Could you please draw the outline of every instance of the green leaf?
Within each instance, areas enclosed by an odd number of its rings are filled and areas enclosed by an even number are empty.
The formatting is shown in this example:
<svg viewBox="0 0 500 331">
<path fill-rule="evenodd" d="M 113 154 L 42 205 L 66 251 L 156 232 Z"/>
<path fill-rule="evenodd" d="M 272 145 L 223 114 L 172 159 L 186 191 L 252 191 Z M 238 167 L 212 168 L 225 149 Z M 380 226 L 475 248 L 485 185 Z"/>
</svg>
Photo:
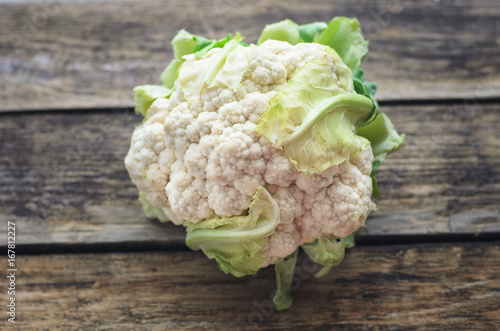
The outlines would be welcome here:
<svg viewBox="0 0 500 331">
<path fill-rule="evenodd" d="M 198 45 L 197 35 L 195 36 L 183 29 L 176 34 L 171 43 L 173 47 L 174 55 L 174 59 L 181 59 L 185 55 L 193 53 Z"/>
<path fill-rule="evenodd" d="M 146 198 L 145 194 L 141 191 L 139 194 L 139 199 L 142 205 L 144 212 L 148 218 L 153 219 L 157 219 L 161 222 L 166 222 L 170 221 L 170 220 L 166 214 L 163 209 L 157 207 L 153 207 Z"/>
<path fill-rule="evenodd" d="M 405 135 L 400 135 L 398 134 L 389 118 L 383 113 L 379 111 L 377 118 L 367 125 L 363 126 L 358 129 L 358 135 L 363 136 L 371 142 L 372 149 L 374 157 L 374 162 L 382 162 L 388 154 L 396 151 L 400 148 L 404 141 Z"/>
<path fill-rule="evenodd" d="M 328 27 L 327 23 L 323 22 L 315 22 L 307 24 L 301 25 L 298 27 L 299 31 L 299 35 L 303 42 L 310 43 L 314 42 L 314 40 L 320 32 L 324 29 Z"/>
<path fill-rule="evenodd" d="M 283 149 L 285 153 L 295 165 L 298 171 L 309 173 L 317 173 L 322 172 L 349 159 L 351 155 L 363 150 L 369 143 L 365 138 L 356 135 L 357 128 L 369 120 L 373 113 L 373 104 L 370 98 L 354 93 L 352 83 L 350 70 L 342 64 L 341 60 L 334 61 L 338 67 L 337 74 L 342 84 L 337 85 L 337 78 L 333 73 L 329 64 L 325 61 L 315 59 L 308 62 L 297 72 L 286 87 L 281 90 L 271 99 L 267 108 L 256 131 L 263 135 L 277 148 Z"/>
<path fill-rule="evenodd" d="M 318 278 L 322 277 L 328 273 L 332 267 L 337 266 L 343 260 L 345 252 L 345 248 L 349 248 L 354 247 L 354 232 L 352 234 L 344 238 L 336 239 L 338 238 L 320 238 L 311 243 L 305 244 L 301 246 L 302 248 L 311 259 L 317 263 L 324 267 L 314 275 Z"/>
<path fill-rule="evenodd" d="M 193 53 L 197 47 L 198 43 L 195 36 L 183 29 L 179 31 L 173 39 L 171 43 L 173 47 L 174 55 L 174 59 L 165 69 L 161 74 L 160 79 L 166 87 L 173 88 L 174 83 L 177 77 L 178 70 L 183 61 L 182 57 L 189 54 Z"/>
<path fill-rule="evenodd" d="M 374 196 L 378 198 L 379 196 L 379 191 L 376 176 L 376 172 L 388 154 L 397 151 L 402 145 L 405 139 L 405 135 L 399 135 L 389 118 L 383 112 L 379 112 L 376 118 L 368 124 L 359 128 L 357 134 L 364 137 L 370 141 L 374 158 L 371 175 L 373 187 Z"/>
<path fill-rule="evenodd" d="M 378 113 L 379 107 L 378 101 L 374 98 L 377 91 L 377 84 L 373 82 L 368 82 L 364 80 L 364 73 L 361 69 L 357 68 L 353 73 L 353 80 L 354 86 L 356 93 L 369 97 L 372 101 L 375 107 L 376 112 L 374 114 L 375 116 L 377 111 Z"/>
<path fill-rule="evenodd" d="M 340 17 L 335 17 L 328 23 L 328 27 L 321 32 L 314 41 L 321 44 L 330 46 L 332 48 L 340 55 L 346 65 L 353 71 L 360 66 L 361 63 L 368 52 L 368 43 L 364 38 L 361 31 L 358 20 L 354 18 Z"/>
<path fill-rule="evenodd" d="M 376 176 L 376 172 L 381 165 L 381 162 L 379 161 L 374 161 L 372 165 L 372 171 L 370 175 L 370 176 L 372 180 L 373 194 L 375 198 L 379 198 L 380 197 L 380 193 Z"/>
<path fill-rule="evenodd" d="M 199 52 L 208 47 L 208 49 L 212 48 L 216 41 L 217 40 L 212 39 L 208 39 L 202 36 L 193 35 L 193 39 L 194 38 L 196 42 L 196 45 L 195 49 L 191 52 L 186 54 L 196 53 Z"/>
<path fill-rule="evenodd" d="M 193 250 L 202 250 L 211 259 L 216 259 L 220 269 L 237 277 L 253 274 L 257 272 L 264 261 L 264 249 L 268 239 L 274 232 L 275 228 L 280 222 L 280 208 L 269 192 L 260 186 L 254 196 L 247 215 L 228 217 L 218 217 L 200 222 L 196 224 L 188 222 L 183 223 L 187 229 L 186 244 Z"/>
<path fill-rule="evenodd" d="M 202 37 L 196 36 L 195 37 L 198 42 L 198 38 L 202 38 L 202 42 L 200 42 L 200 46 L 203 45 L 203 47 L 199 48 L 197 47 L 194 52 L 196 58 L 200 58 L 204 55 L 210 50 L 214 48 L 223 48 L 229 41 L 234 40 L 241 44 L 241 45 L 246 46 L 242 41 L 244 39 L 238 31 L 235 36 L 228 34 L 226 37 L 219 40 L 210 40 Z"/>
<path fill-rule="evenodd" d="M 179 69 L 184 60 L 180 59 L 174 59 L 164 70 L 160 76 L 160 79 L 167 88 L 169 88 L 173 89 L 174 84 L 176 79 L 177 79 Z"/>
<path fill-rule="evenodd" d="M 287 19 L 282 21 L 271 24 L 266 25 L 261 34 L 258 40 L 257 45 L 261 44 L 265 41 L 270 39 L 275 40 L 281 41 L 285 41 L 293 45 L 302 42 L 302 39 L 300 38 L 299 27 L 296 23 L 289 19 Z"/>
<path fill-rule="evenodd" d="M 385 114 L 379 112 L 379 105 L 375 97 L 377 90 L 377 84 L 372 82 L 368 82 L 364 80 L 364 74 L 362 70 L 358 68 L 353 72 L 354 86 L 357 93 L 368 97 L 372 99 L 376 111 L 371 119 L 362 127 L 358 131 L 358 135 L 362 136 L 370 140 L 374 156 L 374 160 L 370 176 L 372 180 L 373 194 L 375 198 L 379 198 L 380 193 L 376 176 L 376 171 L 381 165 L 387 154 L 395 151 L 400 148 L 404 140 L 405 135 L 399 136 L 389 119 Z"/>
<path fill-rule="evenodd" d="M 147 111 L 151 105 L 156 99 L 161 98 L 168 98 L 172 92 L 172 90 L 164 86 L 160 85 L 141 85 L 134 88 L 135 98 L 135 111 L 137 114 L 141 114 L 146 118 Z"/>
<path fill-rule="evenodd" d="M 273 299 L 275 306 L 276 310 L 280 311 L 285 310 L 290 308 L 293 303 L 293 298 L 291 292 L 291 288 L 293 280 L 294 275 L 294 271 L 297 259 L 298 253 L 298 248 L 295 252 L 285 258 L 281 258 L 275 265 L 276 280 L 277 286 L 277 291 Z"/>
</svg>

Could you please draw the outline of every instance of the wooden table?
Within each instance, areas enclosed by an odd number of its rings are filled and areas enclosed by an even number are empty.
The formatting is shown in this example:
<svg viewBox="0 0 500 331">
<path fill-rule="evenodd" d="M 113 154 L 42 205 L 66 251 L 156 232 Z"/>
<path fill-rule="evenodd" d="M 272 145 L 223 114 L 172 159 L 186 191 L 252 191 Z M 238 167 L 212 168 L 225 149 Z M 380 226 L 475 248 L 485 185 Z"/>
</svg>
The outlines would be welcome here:
<svg viewBox="0 0 500 331">
<path fill-rule="evenodd" d="M 6 252 L 8 221 L 16 224 L 16 327 L 23 330 L 202 329 L 270 329 L 415 330 L 500 329 L 500 52 L 500 3 L 495 0 L 457 0 L 297 1 L 161 0 L 137 1 L 0 1 L 0 218 L 2 222 L 0 244 Z M 357 235 L 358 246 L 350 250 L 342 264 L 321 280 L 313 278 L 310 263 L 302 255 L 298 261 L 299 277 L 292 309 L 278 313 L 268 307 L 275 284 L 273 268 L 262 270 L 257 277 L 236 278 L 222 274 L 213 261 L 185 248 L 183 229 L 146 219 L 137 200 L 137 192 L 122 165 L 132 131 L 142 120 L 132 112 L 132 87 L 140 84 L 157 82 L 157 77 L 172 56 L 170 42 L 177 30 L 186 27 L 193 33 L 217 38 L 238 30 L 254 43 L 264 24 L 288 18 L 300 23 L 329 19 L 335 15 L 357 16 L 370 42 L 371 51 L 363 66 L 368 79 L 378 81 L 380 105 L 407 139 L 402 149 L 389 157 L 379 173 L 381 196 L 365 227 Z M 2 262 L 1 278 L 2 330 L 7 326 L 7 264 Z"/>
</svg>

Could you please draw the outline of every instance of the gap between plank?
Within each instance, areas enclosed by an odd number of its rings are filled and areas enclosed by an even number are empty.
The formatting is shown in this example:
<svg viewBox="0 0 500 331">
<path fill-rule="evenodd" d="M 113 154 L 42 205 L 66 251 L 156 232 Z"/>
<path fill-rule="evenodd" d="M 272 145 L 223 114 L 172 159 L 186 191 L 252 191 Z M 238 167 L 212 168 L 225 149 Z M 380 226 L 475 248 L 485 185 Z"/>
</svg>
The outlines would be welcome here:
<svg viewBox="0 0 500 331">
<path fill-rule="evenodd" d="M 448 105 L 452 106 L 458 104 L 466 102 L 473 102 L 478 105 L 493 104 L 500 103 L 500 98 L 480 98 L 482 99 L 472 98 L 461 99 L 455 98 L 450 98 L 448 99 L 437 99 L 421 100 L 417 99 L 399 100 L 390 100 L 378 101 L 381 107 L 414 106 Z M 100 113 L 105 113 L 109 114 L 112 113 L 121 114 L 124 112 L 134 112 L 134 107 L 120 107 L 114 108 L 98 107 L 96 108 L 74 108 L 48 109 L 44 110 L 30 109 L 10 111 L 0 111 L 0 116 L 24 115 L 29 114 L 69 114 Z"/>
<path fill-rule="evenodd" d="M 122 243 L 72 244 L 41 244 L 17 245 L 16 248 L 19 254 L 30 255 L 59 254 L 94 253 L 118 253 L 141 252 L 159 252 L 182 251 L 191 251 L 183 242 L 171 243 L 145 242 L 124 242 Z M 376 236 L 363 236 L 355 239 L 357 246 L 384 246 L 426 244 L 457 244 L 487 242 L 494 242 L 500 240 L 500 234 L 496 233 L 483 233 L 478 235 L 468 234 L 455 234 L 421 235 L 398 235 Z"/>
</svg>

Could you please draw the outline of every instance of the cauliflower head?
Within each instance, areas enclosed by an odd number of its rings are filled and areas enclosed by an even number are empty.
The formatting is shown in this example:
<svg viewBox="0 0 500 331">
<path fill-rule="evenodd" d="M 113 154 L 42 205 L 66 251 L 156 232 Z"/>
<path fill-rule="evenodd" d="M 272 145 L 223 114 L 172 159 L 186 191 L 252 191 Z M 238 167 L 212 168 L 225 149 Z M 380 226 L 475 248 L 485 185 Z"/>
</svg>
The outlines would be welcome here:
<svg viewBox="0 0 500 331">
<path fill-rule="evenodd" d="M 125 163 L 133 183 L 139 188 L 146 215 L 187 227 L 186 244 L 194 249 L 202 249 L 208 257 L 216 259 L 221 269 L 236 276 L 253 274 L 263 267 L 276 263 L 278 273 L 283 272 L 283 266 L 294 265 L 298 247 L 302 246 L 311 258 L 324 266 L 323 273 L 342 260 L 344 248 L 352 245 L 349 236 L 363 225 L 373 205 L 371 198 L 374 184 L 374 171 L 386 155 L 400 147 L 404 137 L 399 136 L 386 116 L 378 111 L 378 105 L 373 97 L 373 85 L 364 81 L 359 67 L 351 68 L 345 63 L 359 66 L 360 61 L 345 61 L 335 36 L 328 38 L 324 33 L 334 29 L 325 23 L 300 26 L 288 20 L 266 26 L 257 46 L 244 44 L 239 33 L 214 42 L 181 30 L 173 42 L 176 57 L 162 75 L 163 86 L 148 85 L 136 87 L 136 109 L 144 115 L 144 122 L 134 130 Z M 359 40 L 357 21 L 341 18 L 346 30 L 334 33 L 354 33 Z M 275 298 L 277 308 L 286 308 L 292 302 L 284 289 Z M 364 39 L 350 48 L 349 57 L 356 51 L 364 58 L 366 43 Z"/>
</svg>

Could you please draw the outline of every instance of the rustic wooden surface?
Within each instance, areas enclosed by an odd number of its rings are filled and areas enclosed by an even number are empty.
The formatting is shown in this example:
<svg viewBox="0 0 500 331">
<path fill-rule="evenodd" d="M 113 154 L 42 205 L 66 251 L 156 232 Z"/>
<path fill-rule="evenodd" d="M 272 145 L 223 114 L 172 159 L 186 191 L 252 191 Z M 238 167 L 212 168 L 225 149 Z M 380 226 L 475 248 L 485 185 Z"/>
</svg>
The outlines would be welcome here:
<svg viewBox="0 0 500 331">
<path fill-rule="evenodd" d="M 24 256 L 19 259 L 20 269 L 18 284 L 20 291 L 18 297 L 20 330 L 60 329 L 69 330 L 139 329 L 158 330 L 186 329 L 239 330 L 253 329 L 266 330 L 289 330 L 295 328 L 311 330 L 446 330 L 497 329 L 500 312 L 500 249 L 498 243 L 470 244 L 359 247 L 349 251 L 342 265 L 321 279 L 314 279 L 313 274 L 317 268 L 310 260 L 300 258 L 297 265 L 298 272 L 294 284 L 294 305 L 290 310 L 278 313 L 273 311 L 270 299 L 275 284 L 273 268 L 262 270 L 257 277 L 234 278 L 220 272 L 213 261 L 209 261 L 199 252 L 169 252 Z M 5 280 L 4 269 L 0 275 Z"/>
<path fill-rule="evenodd" d="M 192 32 L 210 37 L 221 37 L 230 32 L 238 30 L 251 42 L 255 42 L 264 24 L 288 18 L 304 23 L 342 15 L 358 17 L 371 43 L 371 51 L 364 65 L 368 78 L 375 79 L 380 85 L 380 100 L 418 100 L 489 97 L 500 98 L 500 52 L 498 37 L 500 30 L 500 6 L 497 0 L 478 0 L 471 3 L 458 0 L 428 1 L 411 0 L 313 1 L 285 1 L 173 0 L 166 3 L 160 0 L 138 1 L 72 1 L 66 0 L 0 4 L 0 64 L 0 111 L 31 109 L 68 109 L 121 107 L 133 105 L 130 90 L 137 84 L 157 82 L 160 73 L 172 57 L 170 41 L 178 29 L 187 28 Z"/>
<path fill-rule="evenodd" d="M 6 205 L 0 212 L 0 217 L 7 218 L 14 214 L 20 227 L 19 242 L 25 244 L 73 244 L 134 242 L 139 243 L 157 243 L 165 246 L 182 245 L 184 234 L 182 229 L 146 219 L 137 200 L 137 190 L 130 180 L 122 162 L 129 147 L 129 140 L 134 127 L 142 120 L 128 110 L 118 112 L 70 113 L 33 113 L 2 116 L 0 123 L 0 164 L 0 198 Z M 500 104 L 480 103 L 465 108 L 463 104 L 423 106 L 388 106 L 384 108 L 399 130 L 407 135 L 404 148 L 387 159 L 379 173 L 381 197 L 376 211 L 368 218 L 368 226 L 360 231 L 360 236 L 500 233 L 500 115 Z M 0 244 L 5 245 L 6 236 L 1 235 Z"/>
<path fill-rule="evenodd" d="M 165 1 L 92 0 L 24 1 L 0 0 L 0 223 L 15 222 L 17 231 L 17 330 L 203 329 L 216 330 L 252 329 L 359 330 L 496 330 L 500 324 L 500 40 L 500 4 L 493 0 L 462 1 L 458 0 L 424 1 L 411 0 L 311 1 L 173 0 Z M 269 298 L 276 285 L 272 268 L 263 269 L 257 277 L 236 278 L 225 275 L 201 253 L 186 250 L 182 228 L 145 219 L 123 164 L 133 128 L 142 120 L 132 112 L 131 87 L 144 83 L 153 83 L 171 56 L 170 40 L 178 29 L 188 27 L 191 32 L 217 38 L 237 29 L 254 42 L 264 24 L 289 17 L 300 23 L 329 19 L 336 15 L 358 16 L 372 46 L 364 67 L 368 77 L 379 83 L 383 111 L 387 112 L 400 132 L 408 135 L 403 149 L 389 157 L 379 172 L 381 195 L 377 209 L 357 236 L 358 246 L 349 251 L 344 262 L 323 279 L 314 279 L 309 260 L 299 257 L 294 306 L 287 312 L 269 311 Z M 7 228 L 0 227 L 0 246 L 6 252 Z M 6 269 L 0 268 L 0 288 L 6 289 Z M 7 319 L 0 321 L 0 330 L 6 329 Z M 4 304 L 9 298 L 2 292 L 0 299 Z"/>
</svg>

